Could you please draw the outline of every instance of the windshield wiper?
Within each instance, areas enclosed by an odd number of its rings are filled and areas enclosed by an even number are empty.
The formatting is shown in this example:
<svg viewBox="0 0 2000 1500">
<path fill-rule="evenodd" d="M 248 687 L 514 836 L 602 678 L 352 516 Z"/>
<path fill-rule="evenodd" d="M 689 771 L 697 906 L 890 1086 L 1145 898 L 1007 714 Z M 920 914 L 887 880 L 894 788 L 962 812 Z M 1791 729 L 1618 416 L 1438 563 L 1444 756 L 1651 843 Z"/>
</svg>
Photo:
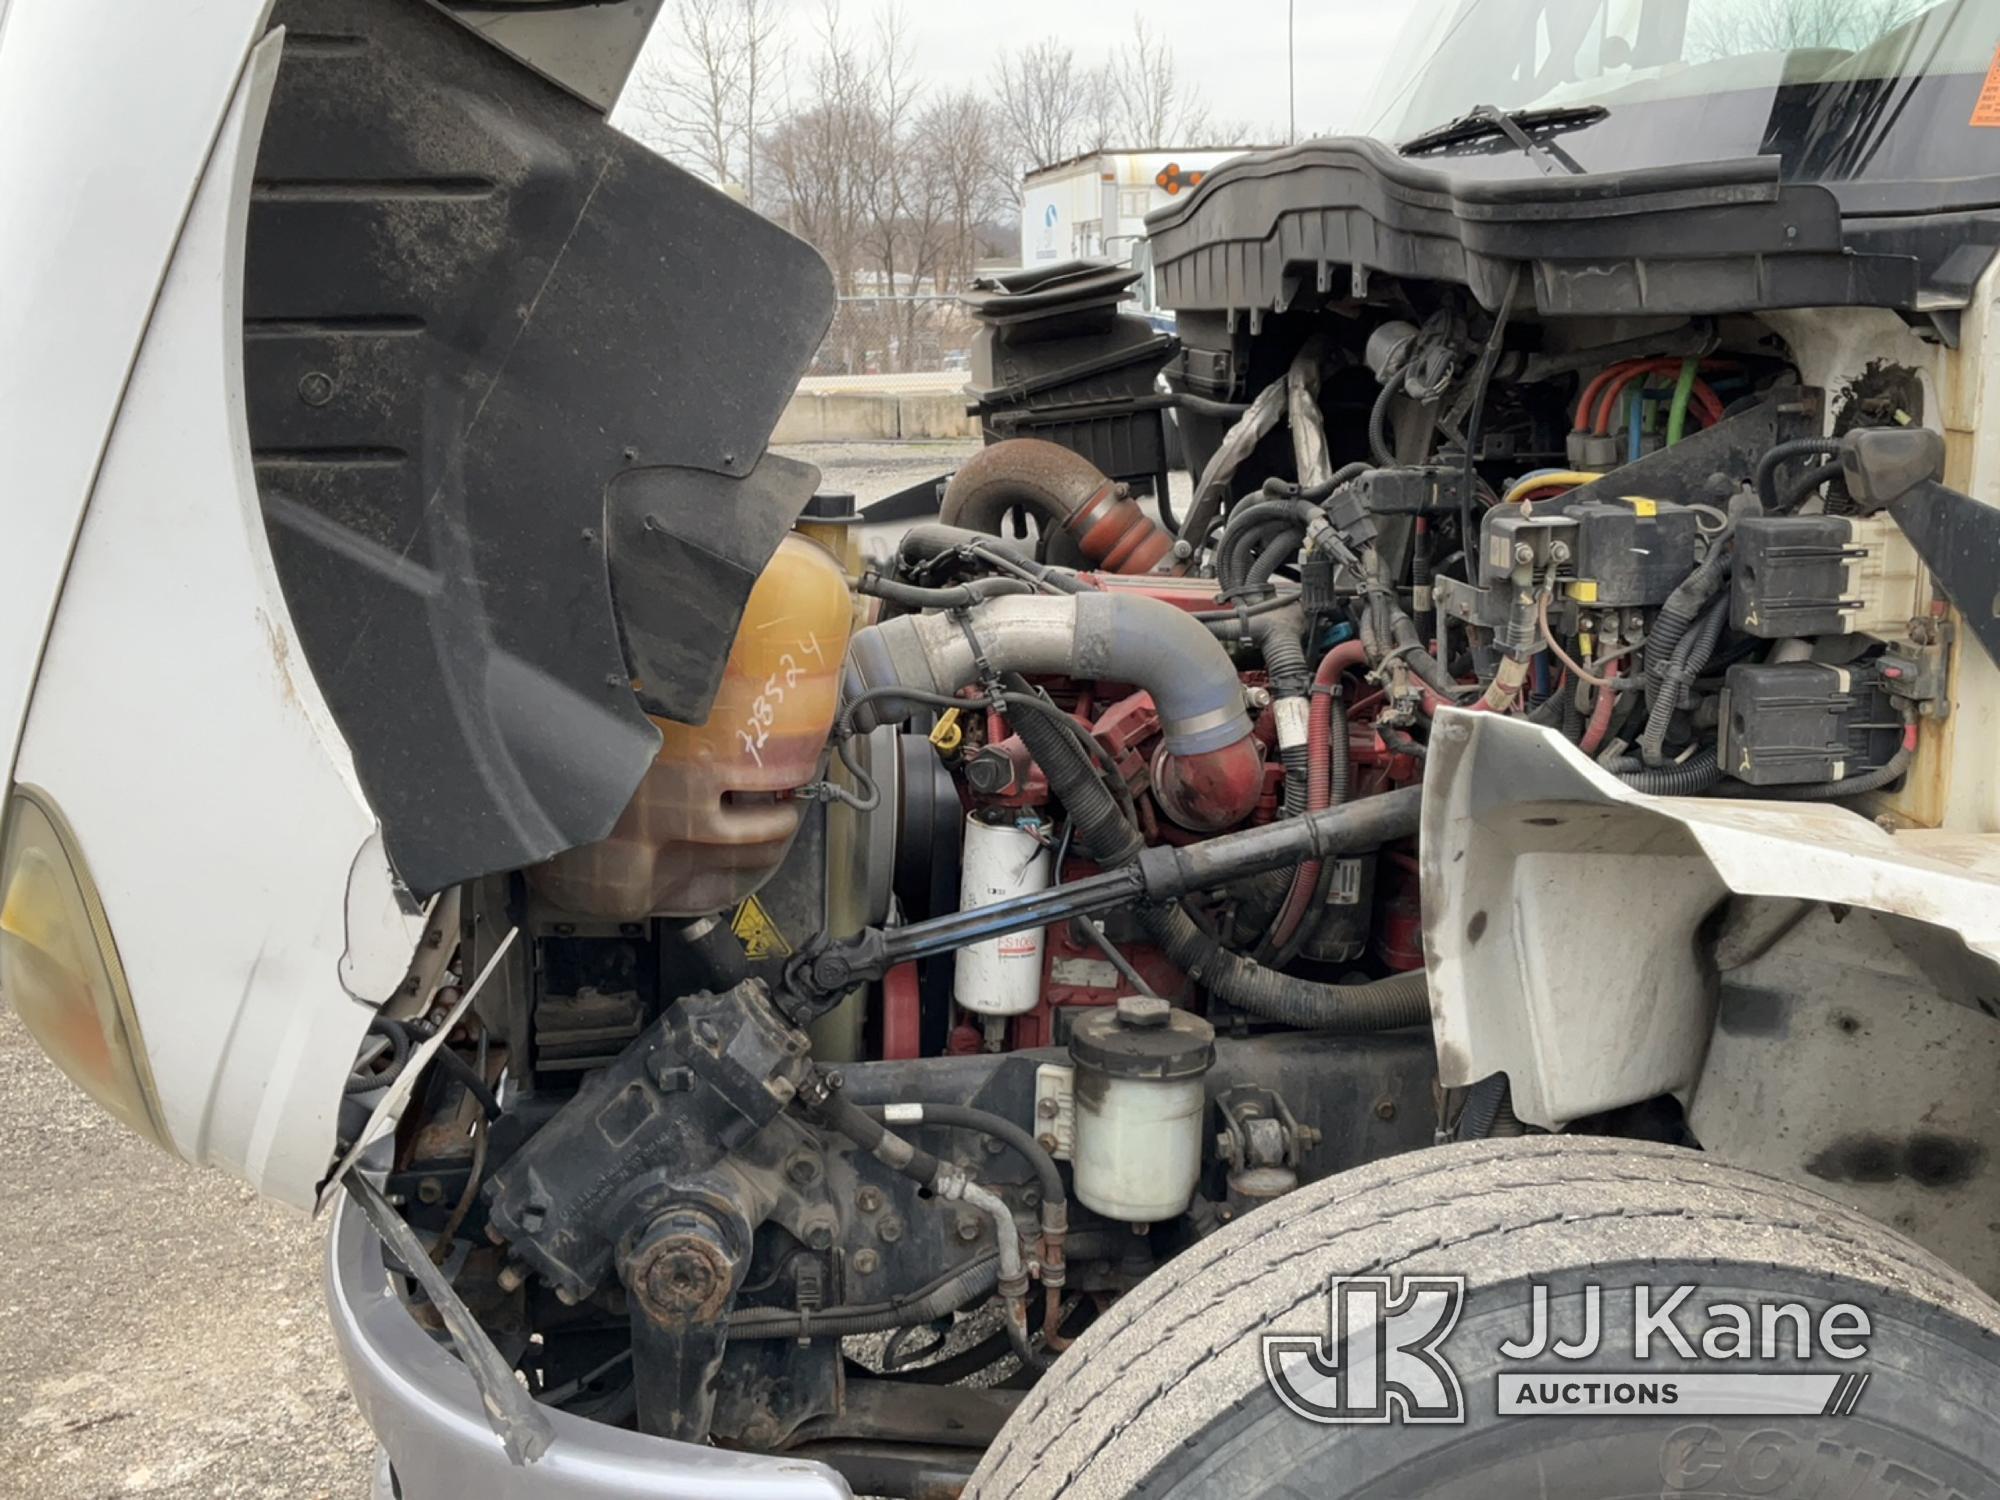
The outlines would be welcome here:
<svg viewBox="0 0 2000 1500">
<path fill-rule="evenodd" d="M 1422 132 L 1401 144 L 1397 150 L 1408 157 L 1453 145 L 1501 135 L 1538 163 L 1545 173 L 1559 168 L 1575 175 L 1585 170 L 1572 156 L 1535 138 L 1531 133 L 1573 129 L 1605 119 L 1610 111 L 1603 105 L 1583 105 L 1502 111 L 1490 104 L 1479 104 L 1457 119 Z"/>
</svg>

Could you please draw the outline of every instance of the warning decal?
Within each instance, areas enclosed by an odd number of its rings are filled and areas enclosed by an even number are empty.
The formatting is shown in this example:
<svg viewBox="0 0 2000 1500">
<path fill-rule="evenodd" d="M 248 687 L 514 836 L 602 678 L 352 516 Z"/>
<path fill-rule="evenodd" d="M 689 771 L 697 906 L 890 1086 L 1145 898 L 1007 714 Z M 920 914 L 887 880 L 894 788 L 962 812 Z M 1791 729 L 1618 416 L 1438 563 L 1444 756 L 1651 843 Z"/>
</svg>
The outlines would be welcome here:
<svg viewBox="0 0 2000 1500">
<path fill-rule="evenodd" d="M 737 910 L 731 924 L 731 931 L 741 942 L 749 959 L 758 960 L 789 957 L 795 950 L 768 913 L 753 896 L 744 900 Z"/>
<path fill-rule="evenodd" d="M 1969 124 L 1975 127 L 2000 127 L 2000 49 L 1997 48 L 1976 101 Z"/>
</svg>

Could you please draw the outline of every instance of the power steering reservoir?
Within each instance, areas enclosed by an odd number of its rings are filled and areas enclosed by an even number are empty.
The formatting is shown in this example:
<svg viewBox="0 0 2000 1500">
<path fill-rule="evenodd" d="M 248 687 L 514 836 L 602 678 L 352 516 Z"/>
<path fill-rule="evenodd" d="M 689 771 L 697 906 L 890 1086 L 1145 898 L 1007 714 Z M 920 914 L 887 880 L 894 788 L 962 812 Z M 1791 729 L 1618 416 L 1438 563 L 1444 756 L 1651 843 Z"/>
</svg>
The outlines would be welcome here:
<svg viewBox="0 0 2000 1500">
<path fill-rule="evenodd" d="M 1127 1223 L 1156 1223 L 1186 1212 L 1198 1182 L 1206 1108 L 1204 1078 L 1214 1059 L 1214 1029 L 1206 1020 L 1153 997 L 1127 996 L 1109 1008 L 1094 1009 L 1076 1021 L 1069 1041 L 1074 1077 L 1075 1136 L 1073 1162 L 1076 1197 L 1093 1211 Z"/>
</svg>

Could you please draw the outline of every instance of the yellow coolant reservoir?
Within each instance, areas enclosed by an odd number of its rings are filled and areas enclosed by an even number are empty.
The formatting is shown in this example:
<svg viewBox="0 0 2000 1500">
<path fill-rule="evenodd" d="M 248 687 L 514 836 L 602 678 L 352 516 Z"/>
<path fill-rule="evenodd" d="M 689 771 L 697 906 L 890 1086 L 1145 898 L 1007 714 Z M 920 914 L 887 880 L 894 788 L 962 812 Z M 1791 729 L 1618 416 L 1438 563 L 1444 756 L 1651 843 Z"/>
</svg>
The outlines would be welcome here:
<svg viewBox="0 0 2000 1500">
<path fill-rule="evenodd" d="M 805 806 L 789 795 L 818 779 L 820 758 L 837 712 L 840 674 L 853 620 L 852 598 L 840 565 L 826 548 L 795 534 L 787 535 L 751 592 L 710 717 L 700 727 L 654 719 L 664 738 L 656 761 L 608 838 L 558 856 L 528 872 L 545 897 L 573 913 L 636 921 L 650 915 L 697 916 L 729 909 L 763 885 L 780 866 L 801 824 Z"/>
</svg>

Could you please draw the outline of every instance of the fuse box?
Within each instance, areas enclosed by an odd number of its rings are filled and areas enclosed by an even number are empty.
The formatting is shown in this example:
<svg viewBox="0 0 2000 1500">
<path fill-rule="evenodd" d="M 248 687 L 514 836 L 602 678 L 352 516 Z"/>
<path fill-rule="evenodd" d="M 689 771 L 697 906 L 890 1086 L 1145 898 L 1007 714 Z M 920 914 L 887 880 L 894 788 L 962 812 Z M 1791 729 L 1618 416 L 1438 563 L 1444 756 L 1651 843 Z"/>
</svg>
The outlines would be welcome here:
<svg viewBox="0 0 2000 1500">
<path fill-rule="evenodd" d="M 1731 587 L 1731 625 L 1739 632 L 1766 639 L 1865 633 L 1890 639 L 1903 637 L 1911 619 L 1927 613 L 1921 559 L 1892 518 L 1887 513 L 1864 517 L 1820 515 L 1749 518 L 1739 524 L 1736 541 L 1737 559 Z"/>
<path fill-rule="evenodd" d="M 1885 764 L 1898 752 L 1907 724 L 1896 698 L 1885 688 L 1879 668 L 1871 664 L 1841 667 L 1811 661 L 1768 665 L 1739 664 L 1728 668 L 1722 702 L 1719 752 L 1725 773 L 1757 787 L 1852 779 Z"/>
<path fill-rule="evenodd" d="M 1663 604 L 1674 589 L 1696 567 L 1699 532 L 1698 513 L 1674 502 L 1627 497 L 1576 503 L 1565 512 L 1578 525 L 1569 595 L 1580 603 L 1615 608 L 1651 608 Z"/>
</svg>

